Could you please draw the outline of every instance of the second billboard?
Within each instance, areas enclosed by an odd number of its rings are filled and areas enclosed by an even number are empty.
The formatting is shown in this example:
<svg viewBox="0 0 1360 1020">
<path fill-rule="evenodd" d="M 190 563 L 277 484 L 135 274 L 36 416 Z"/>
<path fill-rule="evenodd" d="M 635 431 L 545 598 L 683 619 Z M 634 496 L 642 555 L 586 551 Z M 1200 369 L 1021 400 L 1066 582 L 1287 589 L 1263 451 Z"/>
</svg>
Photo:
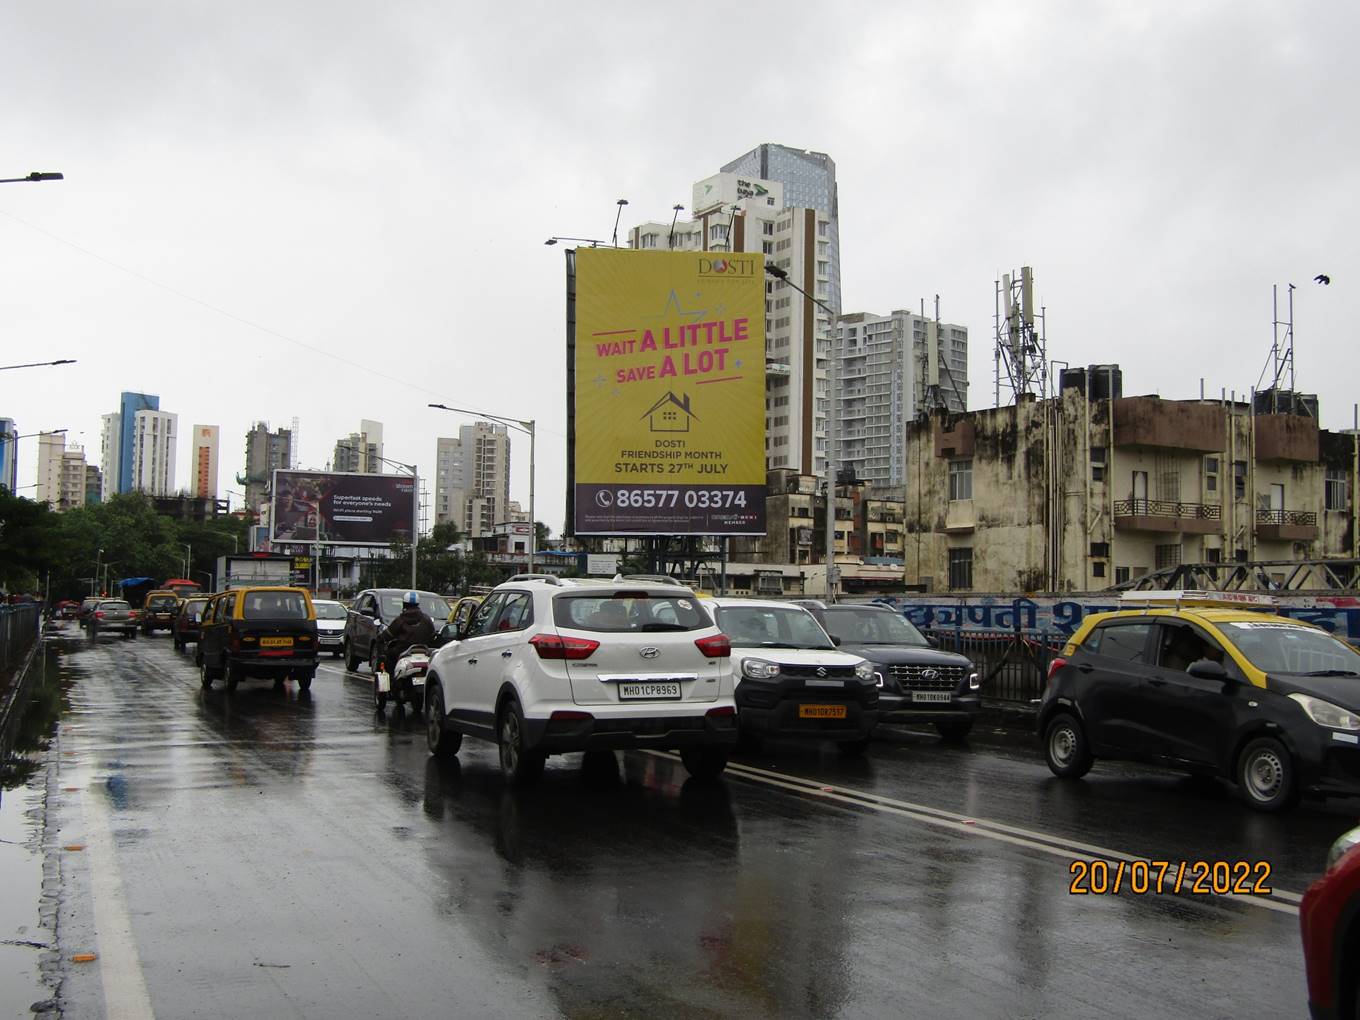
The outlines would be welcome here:
<svg viewBox="0 0 1360 1020">
<path fill-rule="evenodd" d="M 274 472 L 271 540 L 278 543 L 353 545 L 387 545 L 396 540 L 410 542 L 414 510 L 413 481 L 410 477 L 391 475 L 278 470 Z"/>
<path fill-rule="evenodd" d="M 761 254 L 578 249 L 576 254 L 575 435 L 574 521 L 576 534 L 763 534 L 765 530 L 765 305 L 764 262 Z"/>
</svg>

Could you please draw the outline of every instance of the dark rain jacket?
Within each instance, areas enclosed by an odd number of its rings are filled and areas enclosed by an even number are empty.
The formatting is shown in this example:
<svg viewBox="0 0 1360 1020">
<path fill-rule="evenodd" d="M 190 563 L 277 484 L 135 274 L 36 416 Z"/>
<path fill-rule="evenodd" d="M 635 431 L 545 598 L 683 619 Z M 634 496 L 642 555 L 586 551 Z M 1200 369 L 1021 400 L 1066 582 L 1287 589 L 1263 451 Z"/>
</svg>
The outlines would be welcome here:
<svg viewBox="0 0 1360 1020">
<path fill-rule="evenodd" d="M 432 645 L 438 632 L 433 620 L 417 605 L 415 606 L 404 606 L 402 612 L 384 631 L 382 636 L 385 642 L 383 659 L 387 670 L 392 671 L 401 655 L 409 648 L 415 645 Z"/>
</svg>

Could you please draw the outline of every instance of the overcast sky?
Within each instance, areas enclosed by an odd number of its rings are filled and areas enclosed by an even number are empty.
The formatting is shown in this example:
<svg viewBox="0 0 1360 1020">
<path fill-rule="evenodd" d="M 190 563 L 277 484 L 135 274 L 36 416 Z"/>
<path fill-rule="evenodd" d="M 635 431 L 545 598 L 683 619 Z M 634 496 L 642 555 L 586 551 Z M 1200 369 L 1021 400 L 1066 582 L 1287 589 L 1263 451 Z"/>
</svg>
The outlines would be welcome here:
<svg viewBox="0 0 1360 1020">
<path fill-rule="evenodd" d="M 0 62 L 7 80 L 0 115 L 0 178 L 60 169 L 65 182 L 0 186 L 0 362 L 77 358 L 78 365 L 0 373 L 0 411 L 27 432 L 64 427 L 98 460 L 100 414 L 114 410 L 120 390 L 155 392 L 181 422 L 179 483 L 188 484 L 188 430 L 195 422 L 222 426 L 222 488 L 233 488 L 251 421 L 301 422 L 301 464 L 320 467 L 362 417 L 385 422 L 388 456 L 430 468 L 437 438 L 465 420 L 425 407 L 431 399 L 539 421 L 539 517 L 560 531 L 565 480 L 563 251 L 542 245 L 550 234 L 608 237 L 619 197 L 630 200 L 624 222 L 666 218 L 695 182 L 762 141 L 826 151 L 836 160 L 840 190 L 844 310 L 884 312 L 941 296 L 943 318 L 970 327 L 970 407 L 992 404 L 994 280 L 1027 263 L 1048 316 L 1049 357 L 1124 366 L 1126 392 L 1181 398 L 1255 386 L 1271 348 L 1271 284 L 1295 283 L 1298 389 L 1319 394 L 1324 427 L 1349 428 L 1357 392 L 1360 254 L 1357 190 L 1360 5 L 1353 3 L 1050 3 L 518 4 L 376 3 L 7 3 L 0 12 Z M 528 503 L 528 447 L 515 443 L 512 497 Z M 36 439 L 20 445 L 20 486 L 35 481 Z"/>
</svg>

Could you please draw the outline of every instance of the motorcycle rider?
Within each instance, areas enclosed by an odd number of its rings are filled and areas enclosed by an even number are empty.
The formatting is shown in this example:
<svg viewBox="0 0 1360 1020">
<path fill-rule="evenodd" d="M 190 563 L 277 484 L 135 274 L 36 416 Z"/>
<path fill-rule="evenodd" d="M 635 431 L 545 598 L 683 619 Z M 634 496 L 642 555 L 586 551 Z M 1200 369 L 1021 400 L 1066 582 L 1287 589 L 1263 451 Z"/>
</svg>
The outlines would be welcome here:
<svg viewBox="0 0 1360 1020">
<path fill-rule="evenodd" d="M 422 610 L 417 592 L 408 590 L 402 598 L 402 611 L 379 636 L 384 648 L 382 657 L 386 670 L 392 671 L 403 654 L 411 647 L 417 645 L 432 646 L 438 630 L 431 617 Z"/>
</svg>

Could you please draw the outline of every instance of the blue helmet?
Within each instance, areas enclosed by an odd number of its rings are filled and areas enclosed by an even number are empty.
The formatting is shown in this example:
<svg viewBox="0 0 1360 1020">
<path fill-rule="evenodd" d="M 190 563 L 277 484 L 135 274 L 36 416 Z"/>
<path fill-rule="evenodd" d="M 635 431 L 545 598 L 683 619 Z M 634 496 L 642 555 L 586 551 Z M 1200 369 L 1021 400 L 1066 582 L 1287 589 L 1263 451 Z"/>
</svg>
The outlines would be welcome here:
<svg viewBox="0 0 1360 1020">
<path fill-rule="evenodd" d="M 407 591 L 403 597 L 402 601 L 405 606 L 419 606 L 419 597 L 417 592 L 413 591 Z"/>
</svg>

